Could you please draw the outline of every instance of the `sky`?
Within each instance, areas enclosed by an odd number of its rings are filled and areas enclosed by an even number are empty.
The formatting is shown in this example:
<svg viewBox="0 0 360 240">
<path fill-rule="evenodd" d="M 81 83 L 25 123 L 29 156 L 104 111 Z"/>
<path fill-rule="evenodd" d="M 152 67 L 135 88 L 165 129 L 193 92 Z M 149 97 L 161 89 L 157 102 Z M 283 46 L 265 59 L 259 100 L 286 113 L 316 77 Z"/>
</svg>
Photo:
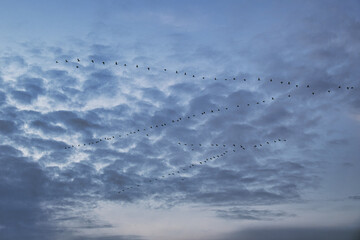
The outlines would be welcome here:
<svg viewBox="0 0 360 240">
<path fill-rule="evenodd" d="M 198 240 L 328 239 L 360 240 L 360 32 L 360 1 L 165 1 L 17 1 L 1 0 L 0 16 L 0 239 L 131 240 L 193 239 Z"/>
</svg>

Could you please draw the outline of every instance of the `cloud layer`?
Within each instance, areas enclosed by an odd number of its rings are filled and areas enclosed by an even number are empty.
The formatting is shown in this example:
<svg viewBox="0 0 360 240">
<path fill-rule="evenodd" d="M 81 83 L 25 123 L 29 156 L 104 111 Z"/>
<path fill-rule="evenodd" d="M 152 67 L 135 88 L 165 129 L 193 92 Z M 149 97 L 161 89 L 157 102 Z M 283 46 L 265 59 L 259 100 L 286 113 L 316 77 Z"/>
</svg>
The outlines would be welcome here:
<svg viewBox="0 0 360 240">
<path fill-rule="evenodd" d="M 116 226 L 90 213 L 101 202 L 140 205 L 146 202 L 150 208 L 172 208 L 176 206 L 194 206 L 207 208 L 220 220 L 263 222 L 297 219 L 299 213 L 292 208 L 281 206 L 307 203 L 308 192 L 326 192 L 325 198 L 333 198 L 332 192 L 340 191 L 341 204 L 358 204 L 357 179 L 356 170 L 360 167 L 357 160 L 360 116 L 359 51 L 359 20 L 350 13 L 344 14 L 349 7 L 332 2 L 334 8 L 325 13 L 319 8 L 321 3 L 289 4 L 285 7 L 291 12 L 299 6 L 301 12 L 294 15 L 295 22 L 285 24 L 290 17 L 274 1 L 274 6 L 258 8 L 254 5 L 244 6 L 235 2 L 186 5 L 165 5 L 157 3 L 153 6 L 113 2 L 83 10 L 96 9 L 96 21 L 84 25 L 87 35 L 68 38 L 60 45 L 50 38 L 45 42 L 25 41 L 3 50 L 0 59 L 0 188 L 0 239 L 154 239 L 156 235 L 142 236 L 136 232 L 114 234 Z M 228 238 L 261 239 L 270 235 L 307 237 L 310 231 L 320 238 L 349 235 L 340 229 L 328 234 L 322 229 L 289 229 L 240 232 Z M 244 27 L 245 16 L 234 12 L 243 8 L 253 12 L 257 9 L 262 18 L 248 17 L 254 20 L 249 27 Z M 270 21 L 267 16 L 272 12 L 278 14 L 278 18 Z M 344 224 L 352 221 L 353 215 L 347 213 Z M 123 15 L 116 14 L 115 8 L 122 11 Z M 318 8 L 307 13 L 310 6 Z M 220 22 L 213 20 L 221 15 Z M 90 234 L 95 229 L 100 233 Z"/>
</svg>

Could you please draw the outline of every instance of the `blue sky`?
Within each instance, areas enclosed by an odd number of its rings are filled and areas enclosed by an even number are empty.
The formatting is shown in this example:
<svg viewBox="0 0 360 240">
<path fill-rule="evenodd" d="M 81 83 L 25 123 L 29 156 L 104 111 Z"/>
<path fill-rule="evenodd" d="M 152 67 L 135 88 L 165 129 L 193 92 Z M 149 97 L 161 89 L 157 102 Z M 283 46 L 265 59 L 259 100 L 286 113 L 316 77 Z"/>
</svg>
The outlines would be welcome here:
<svg viewBox="0 0 360 240">
<path fill-rule="evenodd" d="M 360 71 L 358 67 L 360 62 L 360 5 L 357 1 L 84 1 L 2 1 L 0 11 L 0 163 L 0 239 L 87 239 L 91 240 L 134 239 L 281 239 L 357 239 L 360 222 L 360 147 Z"/>
</svg>

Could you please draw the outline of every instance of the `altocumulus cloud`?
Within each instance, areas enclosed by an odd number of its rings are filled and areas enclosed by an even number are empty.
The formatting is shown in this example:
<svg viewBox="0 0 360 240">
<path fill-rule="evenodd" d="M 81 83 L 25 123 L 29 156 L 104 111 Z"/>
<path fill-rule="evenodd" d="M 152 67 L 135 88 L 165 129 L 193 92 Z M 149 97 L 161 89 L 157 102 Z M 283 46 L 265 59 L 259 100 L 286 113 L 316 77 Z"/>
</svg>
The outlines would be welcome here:
<svg viewBox="0 0 360 240">
<path fill-rule="evenodd" d="M 201 17 L 174 11 L 172 17 L 166 16 L 149 6 L 150 12 L 143 7 L 139 11 L 145 15 L 139 18 L 135 6 L 130 4 L 127 17 L 138 20 L 120 30 L 111 21 L 119 22 L 110 9 L 109 18 L 100 19 L 98 25 L 110 27 L 89 31 L 87 38 L 78 37 L 70 43 L 55 47 L 53 43 L 38 44 L 30 42 L 15 47 L 15 52 L 5 52 L 0 61 L 0 162 L 0 239 L 143 239 L 155 237 L 138 234 L 100 234 L 104 232 L 114 233 L 116 226 L 90 213 L 101 202 L 109 202 L 121 205 L 148 203 L 149 207 L 204 206 L 215 212 L 215 218 L 236 221 L 266 222 L 297 218 L 300 213 L 269 207 L 306 202 L 304 192 L 321 189 L 323 170 L 327 165 L 348 163 L 358 167 L 355 157 L 359 152 L 354 143 L 358 138 L 350 134 L 359 124 L 357 117 L 360 111 L 359 76 L 359 21 L 345 14 L 343 21 L 331 19 L 334 13 L 310 12 L 311 18 L 294 17 L 303 20 L 279 37 L 279 31 L 260 32 L 238 43 L 238 32 L 225 44 L 218 37 L 220 26 L 208 17 L 219 13 L 201 11 L 203 6 L 195 5 Z M 331 230 L 320 228 L 249 229 L 224 235 L 222 239 L 312 239 L 351 239 L 353 230 L 339 228 Z M 346 200 L 356 204 L 359 197 L 354 193 L 346 193 Z M 209 22 L 214 24 L 213 32 L 204 32 Z M 225 11 L 222 6 L 211 3 L 210 8 Z M 159 30 L 167 32 L 166 36 L 156 37 Z M 139 23 L 145 24 L 137 34 L 131 30 L 140 28 Z M 100 231 L 94 236 L 87 234 L 91 230 Z M 105 40 L 99 42 L 98 33 L 102 33 Z M 344 148 L 348 154 L 347 160 L 343 160 Z M 205 160 L 217 155 L 224 155 L 219 158 Z M 233 28 L 228 27 L 224 31 L 233 32 Z M 239 20 L 235 25 L 241 29 Z M 333 24 L 333 28 L 322 27 Z"/>
</svg>

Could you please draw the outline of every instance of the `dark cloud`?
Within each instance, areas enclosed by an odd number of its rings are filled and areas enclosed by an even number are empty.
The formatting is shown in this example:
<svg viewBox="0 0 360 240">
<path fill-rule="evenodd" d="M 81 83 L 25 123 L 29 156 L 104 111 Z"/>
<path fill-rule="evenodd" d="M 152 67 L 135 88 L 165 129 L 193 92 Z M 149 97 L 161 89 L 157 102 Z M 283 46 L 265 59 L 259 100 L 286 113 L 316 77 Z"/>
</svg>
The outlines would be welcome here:
<svg viewBox="0 0 360 240">
<path fill-rule="evenodd" d="M 26 159 L 21 157 L 19 151 L 9 146 L 2 146 L 2 149 L 6 155 L 0 156 L 1 165 L 2 165 L 0 177 L 1 178 L 0 189 L 1 198 L 0 205 L 0 212 L 2 213 L 0 217 L 0 225 L 4 227 L 0 232 L 1 239 L 19 239 L 23 237 L 30 239 L 38 239 L 38 237 L 46 237 L 43 239 L 51 239 L 50 234 L 51 230 L 47 231 L 44 230 L 48 216 L 46 212 L 41 209 L 40 202 L 44 193 L 44 187 L 47 179 L 43 172 L 38 164 L 30 162 Z M 43 235 L 44 231 L 47 234 Z"/>
<path fill-rule="evenodd" d="M 223 218 L 227 219 L 242 220 L 271 220 L 275 218 L 288 217 L 294 217 L 295 215 L 288 214 L 282 211 L 261 210 L 250 209 L 231 208 L 227 210 L 216 210 L 216 212 L 217 216 Z"/>
<path fill-rule="evenodd" d="M 22 56 L 17 55 L 14 55 L 10 56 L 4 56 L 0 58 L 0 63 L 3 65 L 9 65 L 19 67 L 19 68 L 23 68 L 27 66 L 27 64 L 25 60 Z"/>
<path fill-rule="evenodd" d="M 19 102 L 23 104 L 29 104 L 37 97 L 35 97 L 29 93 L 28 93 L 25 91 L 12 91 L 12 97 L 18 101 Z"/>
<path fill-rule="evenodd" d="M 4 92 L 0 91 L 0 105 L 2 105 L 6 103 L 6 96 Z"/>
<path fill-rule="evenodd" d="M 360 196 L 356 195 L 352 196 L 349 196 L 349 199 L 354 200 L 360 200 Z"/>
<path fill-rule="evenodd" d="M 91 236 L 83 236 L 72 238 L 70 239 L 73 240 L 78 240 L 82 239 L 87 240 L 141 240 L 146 239 L 140 236 L 132 235 L 115 235 L 113 236 L 101 236 L 97 237 Z"/>
<path fill-rule="evenodd" d="M 94 97 L 102 95 L 115 96 L 117 92 L 117 88 L 113 87 L 118 85 L 118 81 L 121 79 L 116 78 L 116 76 L 110 71 L 106 69 L 102 69 L 92 73 L 89 77 L 83 84 L 83 88 L 85 93 L 90 97 Z"/>
<path fill-rule="evenodd" d="M 336 240 L 340 239 L 347 240 L 355 240 L 359 239 L 359 231 L 351 229 L 337 228 L 318 228 L 314 227 L 312 228 L 271 228 L 257 229 L 259 228 L 250 229 L 238 232 L 231 235 L 222 237 L 221 239 L 233 240 L 237 239 L 256 240 L 263 240 L 267 239 L 272 240 L 283 240 L 288 239 L 301 240 L 305 239 L 312 240 Z"/>
<path fill-rule="evenodd" d="M 14 157 L 14 156 L 16 157 L 22 155 L 22 152 L 10 146 L 6 145 L 0 145 L 0 150 L 1 148 L 0 155 L 5 156 L 10 156 Z"/>
<path fill-rule="evenodd" d="M 31 123 L 31 125 L 32 127 L 40 129 L 44 132 L 42 133 L 49 134 L 50 132 L 55 133 L 64 133 L 65 131 L 65 129 L 61 128 L 62 127 L 52 125 L 46 122 L 38 120 L 36 120 Z"/>
<path fill-rule="evenodd" d="M 35 100 L 39 97 L 37 96 L 44 94 L 45 92 L 43 80 L 39 78 L 32 78 L 24 76 L 19 77 L 19 78 L 17 82 L 17 86 L 18 90 L 13 90 L 11 93 L 12 97 L 19 102 L 23 104 L 30 104 Z"/>
<path fill-rule="evenodd" d="M 0 133 L 5 134 L 9 134 L 15 132 L 17 128 L 16 127 L 15 123 L 11 121 L 4 120 L 0 120 Z"/>
</svg>

